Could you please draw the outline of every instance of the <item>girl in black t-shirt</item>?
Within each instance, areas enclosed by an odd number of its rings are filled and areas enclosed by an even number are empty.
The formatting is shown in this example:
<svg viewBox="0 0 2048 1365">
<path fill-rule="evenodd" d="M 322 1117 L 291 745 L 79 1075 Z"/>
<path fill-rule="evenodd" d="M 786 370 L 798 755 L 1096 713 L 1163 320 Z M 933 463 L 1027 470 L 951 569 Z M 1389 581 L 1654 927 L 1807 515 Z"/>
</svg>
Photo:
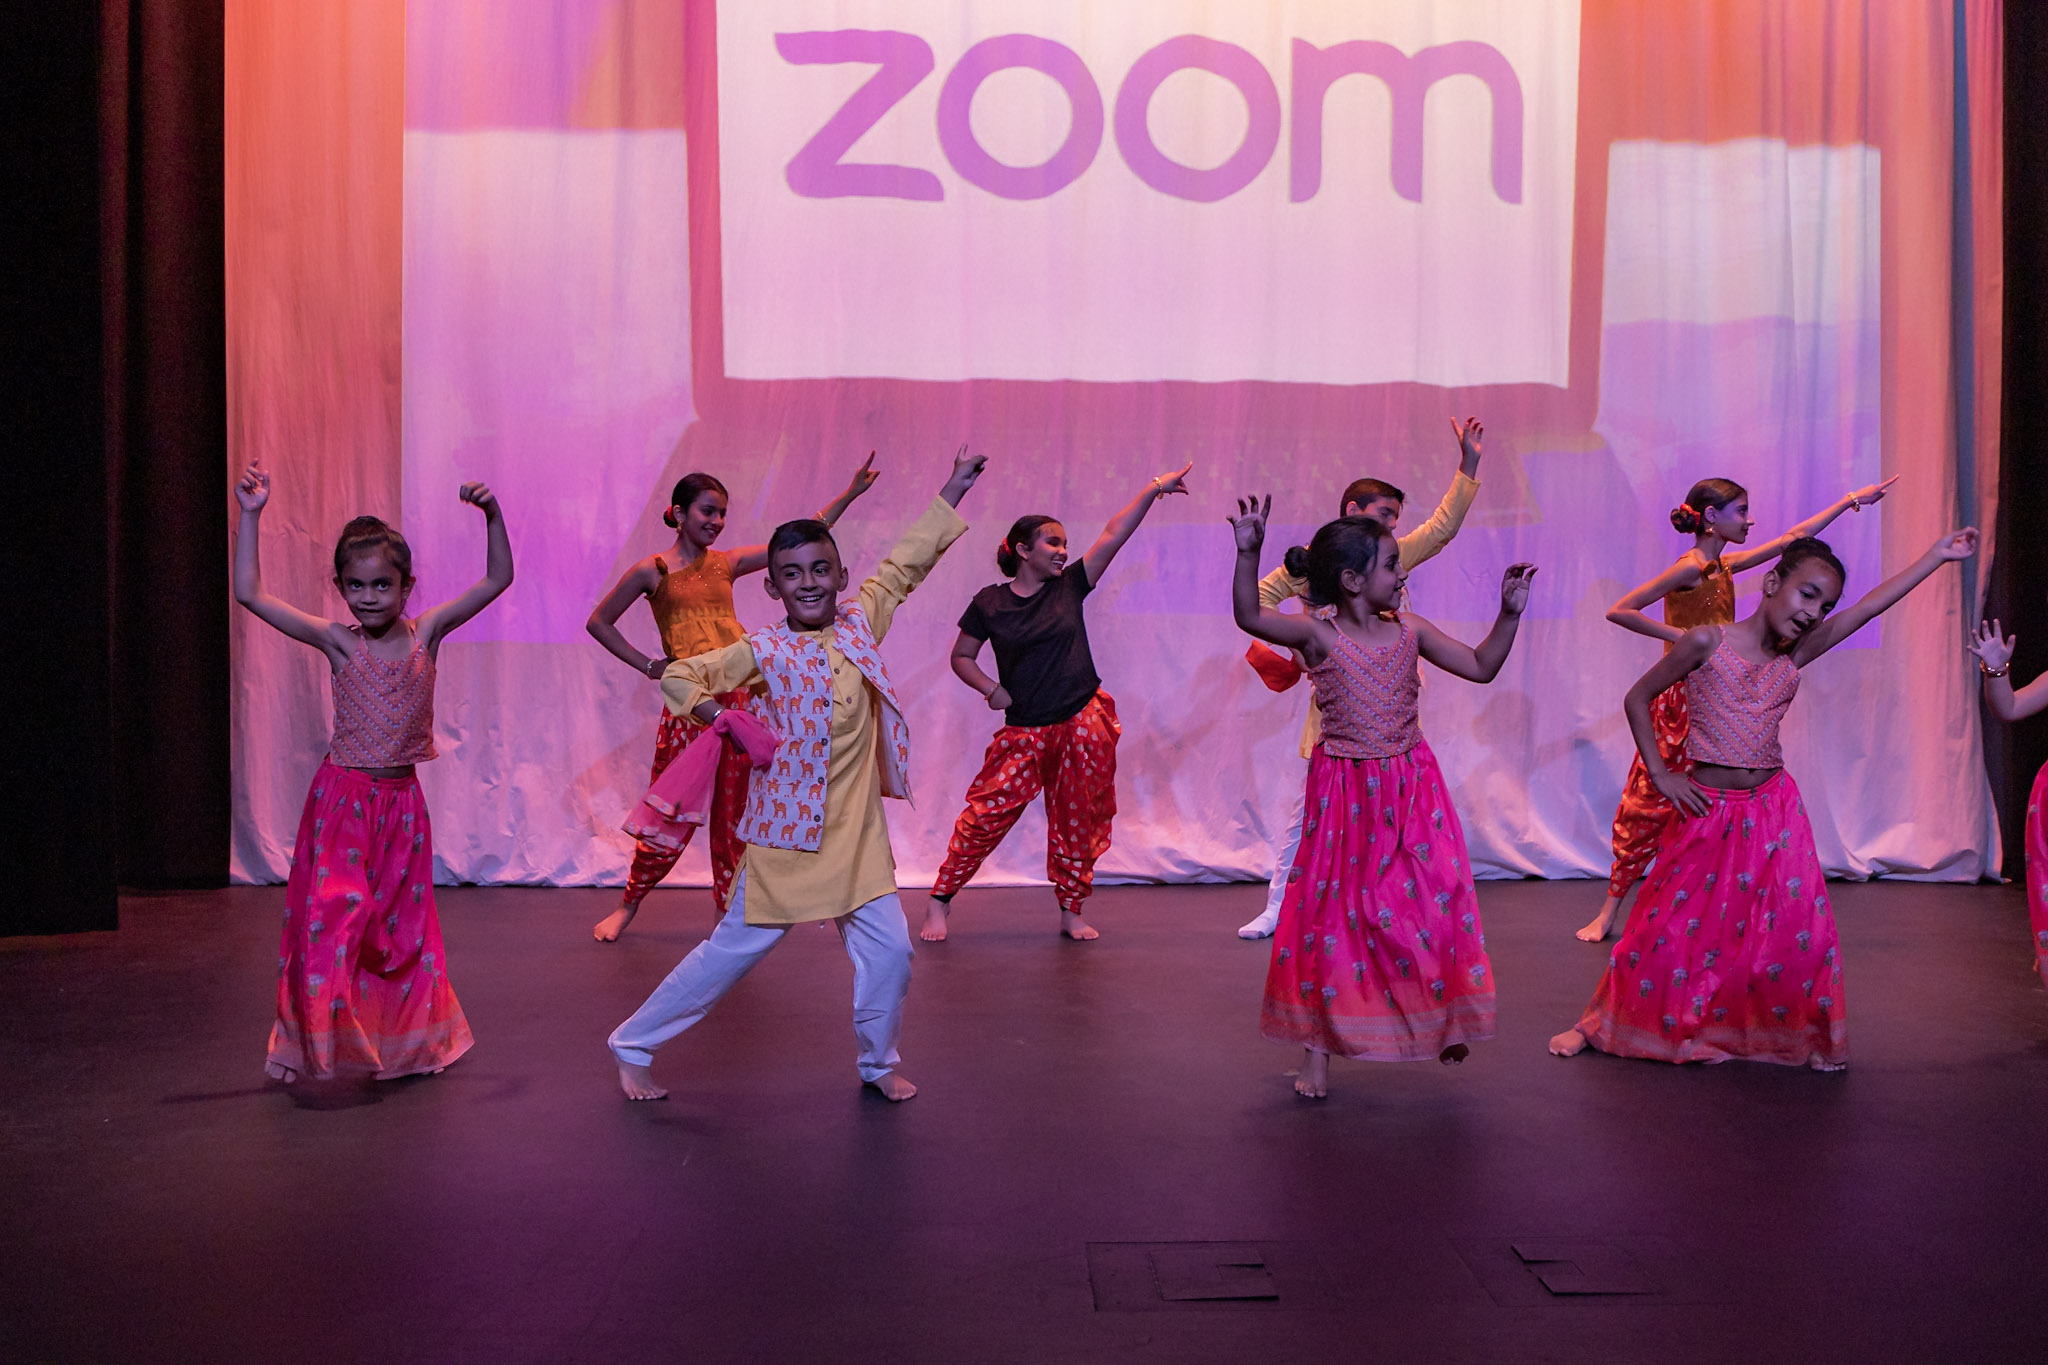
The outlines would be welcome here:
<svg viewBox="0 0 2048 1365">
<path fill-rule="evenodd" d="M 921 935 L 925 941 L 945 940 L 951 899 L 1007 834 L 1028 804 L 1044 791 L 1048 826 L 1048 874 L 1062 912 L 1062 932 L 1075 941 L 1099 937 L 1080 912 L 1091 890 L 1094 864 L 1108 848 L 1115 807 L 1115 750 L 1120 731 L 1113 700 L 1100 686 L 1089 647 L 1082 603 L 1158 498 L 1184 492 L 1191 465 L 1157 477 L 1112 520 L 1079 562 L 1068 565 L 1065 529 L 1050 516 L 1027 516 L 1014 523 L 997 552 L 997 565 L 1010 581 L 981 589 L 963 614 L 950 663 L 957 676 L 1005 714 L 967 796 L 933 889 Z M 990 679 L 976 661 L 985 642 L 994 646 L 998 678 Z"/>
</svg>

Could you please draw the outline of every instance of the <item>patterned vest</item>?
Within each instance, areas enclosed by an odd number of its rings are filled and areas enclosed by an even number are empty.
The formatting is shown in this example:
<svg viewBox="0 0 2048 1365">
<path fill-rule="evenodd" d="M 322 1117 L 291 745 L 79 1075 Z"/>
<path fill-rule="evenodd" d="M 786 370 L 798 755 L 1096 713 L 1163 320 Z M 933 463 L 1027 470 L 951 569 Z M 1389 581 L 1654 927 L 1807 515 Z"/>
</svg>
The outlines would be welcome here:
<svg viewBox="0 0 2048 1365">
<path fill-rule="evenodd" d="M 831 747 L 832 675 L 826 648 L 819 635 L 792 631 L 784 620 L 747 637 L 766 685 L 766 699 L 753 708 L 782 741 L 772 767 L 752 774 L 746 810 L 736 829 L 748 844 L 815 852 L 821 847 Z M 842 605 L 836 620 L 836 647 L 878 692 L 883 732 L 879 738 L 882 790 L 885 795 L 908 800 L 909 732 L 868 621 L 858 606 Z"/>
</svg>

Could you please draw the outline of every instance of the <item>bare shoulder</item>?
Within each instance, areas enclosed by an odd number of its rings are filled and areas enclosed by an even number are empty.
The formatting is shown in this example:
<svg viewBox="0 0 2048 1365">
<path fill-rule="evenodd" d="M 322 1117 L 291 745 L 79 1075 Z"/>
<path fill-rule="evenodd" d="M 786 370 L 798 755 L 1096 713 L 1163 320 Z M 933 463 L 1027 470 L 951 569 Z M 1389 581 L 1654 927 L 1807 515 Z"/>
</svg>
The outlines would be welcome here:
<svg viewBox="0 0 2048 1365">
<path fill-rule="evenodd" d="M 1718 648 L 1724 637 L 1724 628 L 1717 625 L 1702 625 L 1689 630 L 1673 645 L 1673 654 L 1693 664 L 1701 663 Z"/>
</svg>

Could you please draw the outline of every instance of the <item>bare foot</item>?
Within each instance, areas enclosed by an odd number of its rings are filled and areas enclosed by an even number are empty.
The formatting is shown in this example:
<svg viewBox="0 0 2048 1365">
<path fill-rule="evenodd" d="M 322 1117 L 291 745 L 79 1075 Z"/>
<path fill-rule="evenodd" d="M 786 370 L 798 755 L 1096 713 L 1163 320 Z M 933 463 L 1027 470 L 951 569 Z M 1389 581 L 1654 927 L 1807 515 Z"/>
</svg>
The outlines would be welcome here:
<svg viewBox="0 0 2048 1365">
<path fill-rule="evenodd" d="M 594 938 L 600 942 L 615 942 L 637 914 L 637 906 L 622 905 L 594 927 Z"/>
<path fill-rule="evenodd" d="M 1610 894 L 1593 920 L 1576 932 L 1575 937 L 1582 942 L 1593 943 L 1601 942 L 1611 934 L 1620 905 L 1620 898 Z"/>
<path fill-rule="evenodd" d="M 1294 1083 L 1294 1089 L 1298 1096 L 1310 1099 L 1326 1099 L 1328 1091 L 1329 1054 L 1305 1048 L 1305 1057 L 1301 1070 Z"/>
<path fill-rule="evenodd" d="M 1447 1066 L 1460 1064 L 1470 1056 L 1470 1049 L 1468 1045 L 1461 1043 L 1457 1043 L 1446 1048 L 1439 1054 L 1439 1062 Z"/>
<path fill-rule="evenodd" d="M 1825 1060 L 1817 1053 L 1809 1057 L 1808 1066 L 1818 1072 L 1830 1073 L 1844 1071 L 1847 1066 L 1847 1062 L 1829 1062 Z"/>
<path fill-rule="evenodd" d="M 1575 1027 L 1553 1037 L 1547 1045 L 1551 1054 L 1561 1057 L 1569 1057 L 1577 1055 L 1587 1047 L 1589 1041 L 1586 1035 Z"/>
<path fill-rule="evenodd" d="M 1078 912 L 1062 910 L 1062 932 L 1068 938 L 1075 941 L 1088 941 L 1097 939 L 1099 935 L 1098 931 L 1087 924 Z"/>
<path fill-rule="evenodd" d="M 659 1100 L 665 1098 L 668 1092 L 655 1084 L 648 1067 L 616 1059 L 621 1089 L 629 1100 Z"/>
<path fill-rule="evenodd" d="M 948 926 L 949 902 L 936 898 L 928 899 L 926 916 L 919 935 L 920 939 L 927 942 L 944 942 L 948 936 Z"/>
<path fill-rule="evenodd" d="M 891 1103 L 905 1101 L 917 1094 L 917 1087 L 899 1074 L 889 1072 L 875 1080 L 865 1083 L 880 1092 Z"/>
</svg>

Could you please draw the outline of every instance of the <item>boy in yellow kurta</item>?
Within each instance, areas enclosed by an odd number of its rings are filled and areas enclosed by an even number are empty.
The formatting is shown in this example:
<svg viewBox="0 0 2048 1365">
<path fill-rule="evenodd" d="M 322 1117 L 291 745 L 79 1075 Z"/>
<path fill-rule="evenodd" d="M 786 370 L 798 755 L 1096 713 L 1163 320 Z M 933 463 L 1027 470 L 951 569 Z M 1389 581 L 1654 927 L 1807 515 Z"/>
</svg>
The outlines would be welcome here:
<svg viewBox="0 0 2048 1365">
<path fill-rule="evenodd" d="M 1419 528 L 1397 539 L 1401 568 L 1408 571 L 1439 553 L 1457 534 L 1479 488 L 1476 477 L 1482 452 L 1483 424 L 1475 417 L 1452 423 L 1460 443 L 1461 461 L 1452 483 L 1432 516 Z M 1275 931 L 1289 876 L 1298 849 L 1304 814 L 1302 802 L 1305 784 L 1295 784 L 1289 819 L 1274 847 L 1276 867 L 1269 883 L 1269 897 L 1261 913 L 1237 931 L 1242 939 L 1266 938 Z M 1347 487 L 1341 503 L 1340 516 L 1359 515 L 1370 517 L 1392 531 L 1400 518 L 1405 499 L 1400 490 L 1378 479 L 1360 478 Z M 1271 610 L 1289 598 L 1305 596 L 1308 583 L 1281 565 L 1259 581 L 1260 607 Z M 1321 735 L 1321 714 L 1311 697 L 1300 748 L 1302 758 L 1310 758 Z"/>
<path fill-rule="evenodd" d="M 902 1007 L 909 983 L 912 950 L 896 887 L 883 795 L 907 798 L 908 732 L 877 648 L 896 610 L 967 527 L 955 509 L 986 463 L 962 449 L 941 492 L 848 605 L 839 603 L 849 579 L 828 528 L 815 520 L 786 523 L 770 538 L 767 589 L 785 607 L 786 619 L 721 649 L 670 664 L 661 683 L 669 711 L 710 723 L 723 709 L 716 696 L 758 687 L 767 689 L 762 717 L 781 741 L 773 765 L 755 773 L 738 833 L 747 842 L 721 922 L 610 1037 L 623 1091 L 632 1099 L 661 1099 L 667 1092 L 653 1083 L 650 1068 L 654 1050 L 696 1022 L 798 923 L 835 920 L 854 967 L 854 1017 L 860 1078 L 892 1101 L 909 1099 L 917 1088 L 895 1071 Z"/>
</svg>

